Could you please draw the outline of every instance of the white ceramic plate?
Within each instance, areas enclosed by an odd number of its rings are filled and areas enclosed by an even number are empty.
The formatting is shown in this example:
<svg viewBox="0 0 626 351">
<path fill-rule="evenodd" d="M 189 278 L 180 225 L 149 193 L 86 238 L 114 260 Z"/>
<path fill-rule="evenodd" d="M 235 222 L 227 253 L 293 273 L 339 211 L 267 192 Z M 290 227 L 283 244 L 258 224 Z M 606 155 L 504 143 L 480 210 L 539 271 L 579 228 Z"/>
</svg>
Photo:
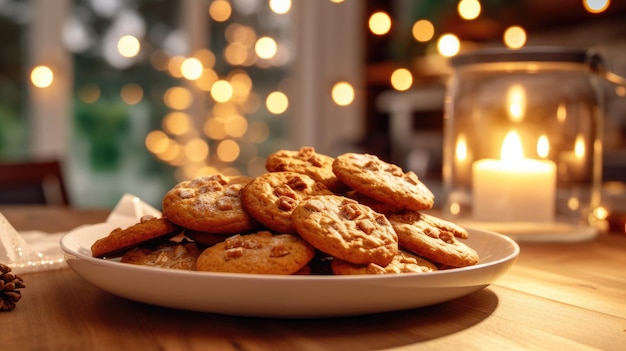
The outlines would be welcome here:
<svg viewBox="0 0 626 351">
<path fill-rule="evenodd" d="M 77 229 L 65 235 L 60 243 L 68 264 L 78 275 L 102 290 L 135 301 L 172 308 L 241 316 L 292 318 L 334 317 L 367 314 L 415 308 L 444 302 L 472 293 L 491 284 L 508 270 L 519 254 L 519 246 L 511 239 L 502 235 L 481 230 L 469 229 L 470 238 L 465 242 L 477 251 L 481 261 L 475 266 L 428 273 L 414 274 L 342 276 L 289 276 L 215 273 L 173 270 L 121 263 L 116 261 L 92 258 L 90 248 L 93 242 L 107 234 L 114 228 L 120 226 L 113 223 L 102 223 Z"/>
</svg>

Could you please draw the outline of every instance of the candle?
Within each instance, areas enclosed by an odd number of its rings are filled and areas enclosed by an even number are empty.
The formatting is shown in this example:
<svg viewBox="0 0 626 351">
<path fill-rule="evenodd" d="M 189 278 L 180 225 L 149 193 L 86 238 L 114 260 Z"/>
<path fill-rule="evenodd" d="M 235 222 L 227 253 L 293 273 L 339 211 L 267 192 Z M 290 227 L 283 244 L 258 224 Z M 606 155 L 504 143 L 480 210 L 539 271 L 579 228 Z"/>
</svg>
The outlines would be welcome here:
<svg viewBox="0 0 626 351">
<path fill-rule="evenodd" d="M 500 160 L 494 159 L 484 159 L 477 161 L 472 165 L 473 205 L 473 214 L 476 220 L 493 221 L 507 221 L 548 222 L 554 220 L 556 176 L 556 167 L 554 163 L 548 160 L 541 160 L 527 159 L 523 157 L 521 142 L 516 132 L 510 132 L 503 143 Z"/>
</svg>

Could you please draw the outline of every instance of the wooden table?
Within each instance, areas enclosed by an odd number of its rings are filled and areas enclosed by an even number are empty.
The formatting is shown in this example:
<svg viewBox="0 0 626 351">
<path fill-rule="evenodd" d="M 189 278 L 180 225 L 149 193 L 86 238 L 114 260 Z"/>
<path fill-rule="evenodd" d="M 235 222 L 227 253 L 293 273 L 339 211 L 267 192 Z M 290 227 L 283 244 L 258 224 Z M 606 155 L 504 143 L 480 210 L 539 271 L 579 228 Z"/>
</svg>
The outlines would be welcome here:
<svg viewBox="0 0 626 351">
<path fill-rule="evenodd" d="M 548 350 L 626 350 L 626 235 L 602 234 L 592 242 L 565 244 L 521 244 L 521 254 L 514 267 L 494 284 L 478 292 L 447 303 L 412 310 L 347 318 L 300 320 L 245 318 L 168 309 L 122 299 L 100 290 L 81 279 L 70 269 L 24 274 L 26 288 L 15 310 L 1 314 L 0 350 L 221 350 L 378 350 L 382 349 L 475 350 L 500 350 L 523 349 Z M 102 222 L 106 217 L 107 211 L 79 211 L 60 208 L 0 207 L 0 211 L 19 230 L 65 231 L 81 224 Z"/>
</svg>

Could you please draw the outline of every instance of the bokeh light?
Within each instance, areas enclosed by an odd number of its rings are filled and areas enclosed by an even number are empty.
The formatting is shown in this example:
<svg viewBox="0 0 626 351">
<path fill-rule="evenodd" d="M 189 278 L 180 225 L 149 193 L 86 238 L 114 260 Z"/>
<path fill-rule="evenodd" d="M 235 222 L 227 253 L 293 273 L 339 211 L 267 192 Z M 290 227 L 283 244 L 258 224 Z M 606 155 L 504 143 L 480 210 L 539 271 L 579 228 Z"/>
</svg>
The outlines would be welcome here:
<svg viewBox="0 0 626 351">
<path fill-rule="evenodd" d="M 514 49 L 518 49 L 524 46 L 527 38 L 525 30 L 519 26 L 511 26 L 505 30 L 503 37 L 504 44 L 509 48 Z"/>
<path fill-rule="evenodd" d="M 355 94 L 354 89 L 350 83 L 342 81 L 333 85 L 331 91 L 331 95 L 332 99 L 337 105 L 342 106 L 346 106 L 351 104 L 355 98 Z"/>
<path fill-rule="evenodd" d="M 213 0 L 209 7 L 209 14 L 212 19 L 217 22 L 224 22 L 228 20 L 232 14 L 232 10 L 230 2 L 225 0 Z"/>
<path fill-rule="evenodd" d="M 224 80 L 217 80 L 212 86 L 210 92 L 211 96 L 215 101 L 220 102 L 225 102 L 231 99 L 233 92 L 232 85 L 228 81 Z"/>
<path fill-rule="evenodd" d="M 217 155 L 220 160 L 224 162 L 232 162 L 236 160 L 239 156 L 240 152 L 240 148 L 238 144 L 232 140 L 228 139 L 222 141 L 218 143 L 217 148 Z"/>
<path fill-rule="evenodd" d="M 583 0 L 583 5 L 586 11 L 590 13 L 595 13 L 593 14 L 601 13 L 607 10 L 610 4 L 610 0 Z"/>
<path fill-rule="evenodd" d="M 274 91 L 267 96 L 266 103 L 266 107 L 270 113 L 275 114 L 280 114 L 284 113 L 287 109 L 289 104 L 287 95 L 282 92 L 278 91 Z"/>
<path fill-rule="evenodd" d="M 268 37 L 262 37 L 257 40 L 255 47 L 255 51 L 257 55 L 261 58 L 265 59 L 269 59 L 275 56 L 277 51 L 277 45 L 276 41 L 272 38 Z"/>
<path fill-rule="evenodd" d="M 88 104 L 96 102 L 99 100 L 101 93 L 99 86 L 95 84 L 88 84 L 78 89 L 77 94 L 79 99 L 83 102 Z"/>
<path fill-rule="evenodd" d="M 291 0 L 270 0 L 269 2 L 269 6 L 272 11 L 277 14 L 284 14 L 288 13 L 291 7 Z"/>
<path fill-rule="evenodd" d="M 120 92 L 121 99 L 128 105 L 134 105 L 139 103 L 143 98 L 144 93 L 142 87 L 135 83 L 128 83 L 123 86 Z"/>
<path fill-rule="evenodd" d="M 412 86 L 413 82 L 413 77 L 411 73 L 408 69 L 402 68 L 398 68 L 392 73 L 390 81 L 392 86 L 395 90 L 402 91 L 406 91 Z"/>
<path fill-rule="evenodd" d="M 415 22 L 412 27 L 412 35 L 415 40 L 419 42 L 426 42 L 432 39 L 434 35 L 435 29 L 433 23 L 427 20 L 423 19 Z"/>
<path fill-rule="evenodd" d="M 183 135 L 189 132 L 191 128 L 191 122 L 189 117 L 187 113 L 179 111 L 174 111 L 167 114 L 162 120 L 162 126 L 163 130 L 173 135 L 177 135 L 178 136 Z"/>
<path fill-rule="evenodd" d="M 137 56 L 140 50 L 140 43 L 138 39 L 134 36 L 130 35 L 124 35 L 119 39 L 117 44 L 117 48 L 120 54 L 124 57 L 131 58 Z"/>
<path fill-rule="evenodd" d="M 448 33 L 441 36 L 437 43 L 437 47 L 440 54 L 445 57 L 450 57 L 454 56 L 459 53 L 460 47 L 460 42 L 458 38 L 453 34 Z"/>
<path fill-rule="evenodd" d="M 41 88 L 45 88 L 50 86 L 54 80 L 54 76 L 53 72 L 50 68 L 46 66 L 41 65 L 34 68 L 31 72 L 30 78 L 32 83 L 36 87 Z"/>
<path fill-rule="evenodd" d="M 183 87 L 175 86 L 177 87 L 172 87 L 167 90 L 166 91 L 163 98 L 165 105 L 174 110 L 183 110 L 187 108 L 191 105 L 193 98 L 191 92 L 187 89 Z"/>
<path fill-rule="evenodd" d="M 391 19 L 389 15 L 384 12 L 380 11 L 371 15 L 368 22 L 369 28 L 372 33 L 376 35 L 385 35 L 390 31 L 391 27 Z"/>
<path fill-rule="evenodd" d="M 481 3 L 477 0 L 461 0 L 457 6 L 457 10 L 461 18 L 468 20 L 472 20 L 476 18 L 480 15 L 481 9 Z"/>
<path fill-rule="evenodd" d="M 199 59 L 192 57 L 183 60 L 181 67 L 181 73 L 183 77 L 189 80 L 196 80 L 202 76 L 203 72 L 203 66 Z"/>
</svg>

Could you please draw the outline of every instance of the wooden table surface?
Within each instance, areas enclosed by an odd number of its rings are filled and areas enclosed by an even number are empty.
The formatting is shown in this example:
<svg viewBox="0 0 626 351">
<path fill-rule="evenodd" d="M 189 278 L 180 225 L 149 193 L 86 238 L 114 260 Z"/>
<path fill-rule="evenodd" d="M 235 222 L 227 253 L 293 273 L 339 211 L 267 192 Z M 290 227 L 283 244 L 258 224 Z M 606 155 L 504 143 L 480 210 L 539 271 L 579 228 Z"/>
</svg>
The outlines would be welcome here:
<svg viewBox="0 0 626 351">
<path fill-rule="evenodd" d="M 22 299 L 13 311 L 0 313 L 0 350 L 313 350 L 403 350 L 416 349 L 439 350 L 510 350 L 514 349 L 549 350 L 626 350 L 626 235 L 601 234 L 595 241 L 581 243 L 521 244 L 521 254 L 513 267 L 493 285 L 470 295 L 442 304 L 411 310 L 346 318 L 290 320 L 236 317 L 169 309 L 139 303 L 119 298 L 96 288 L 83 280 L 69 269 L 24 274 L 25 287 Z M 79 211 L 60 208 L 14 207 L 0 207 L 0 211 L 19 230 L 67 231 L 81 224 L 97 223 L 106 219 L 107 211 Z"/>
</svg>

